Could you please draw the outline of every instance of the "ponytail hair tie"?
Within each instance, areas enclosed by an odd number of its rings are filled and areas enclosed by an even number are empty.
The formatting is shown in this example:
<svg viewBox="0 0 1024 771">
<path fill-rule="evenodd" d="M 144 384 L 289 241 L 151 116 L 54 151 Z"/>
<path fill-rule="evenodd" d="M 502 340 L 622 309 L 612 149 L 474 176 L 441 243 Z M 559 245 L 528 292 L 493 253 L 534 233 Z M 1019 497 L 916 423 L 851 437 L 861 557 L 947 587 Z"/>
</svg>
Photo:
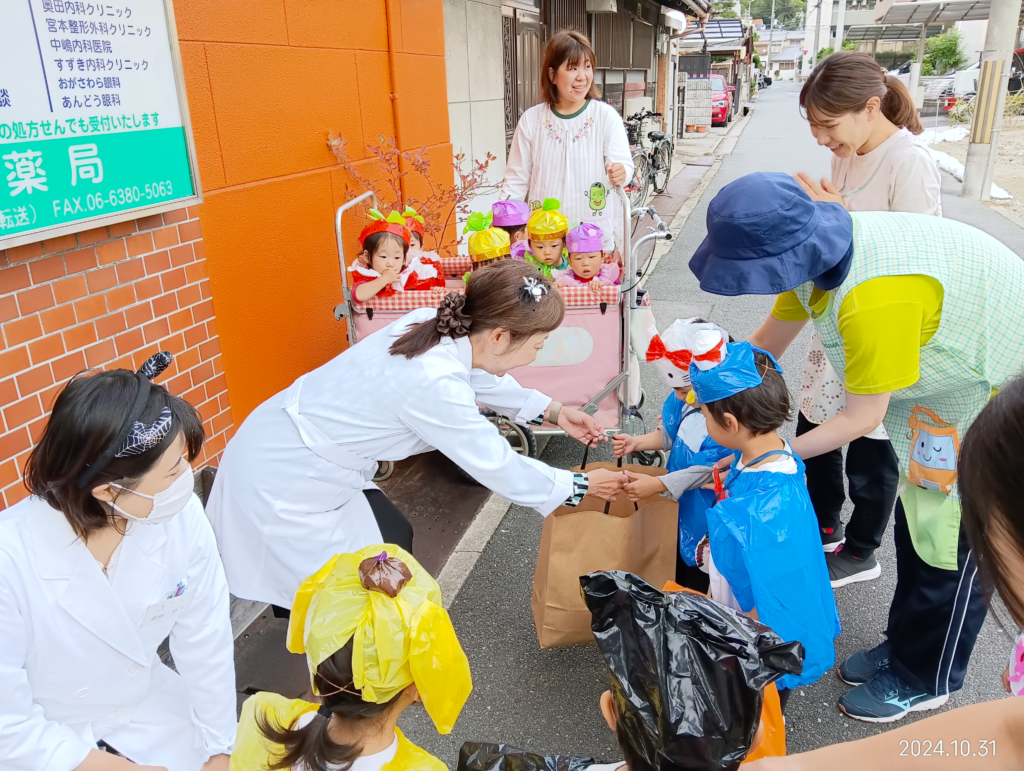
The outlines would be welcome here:
<svg viewBox="0 0 1024 771">
<path fill-rule="evenodd" d="M 436 329 L 442 336 L 451 337 L 452 339 L 468 336 L 472 321 L 471 317 L 463 311 L 466 300 L 466 296 L 452 291 L 440 303 L 437 313 Z"/>
</svg>

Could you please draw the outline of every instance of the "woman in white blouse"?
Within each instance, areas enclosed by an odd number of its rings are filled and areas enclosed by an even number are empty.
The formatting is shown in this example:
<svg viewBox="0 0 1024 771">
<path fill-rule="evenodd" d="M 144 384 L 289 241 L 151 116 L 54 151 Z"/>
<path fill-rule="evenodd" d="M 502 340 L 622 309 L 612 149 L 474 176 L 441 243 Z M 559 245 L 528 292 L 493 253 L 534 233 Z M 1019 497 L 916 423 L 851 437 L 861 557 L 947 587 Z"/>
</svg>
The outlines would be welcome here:
<svg viewBox="0 0 1024 771">
<path fill-rule="evenodd" d="M 540 102 L 521 115 L 510 149 L 502 191 L 502 197 L 527 201 L 533 209 L 539 208 L 544 198 L 557 198 L 561 203 L 561 210 L 573 227 L 585 221 L 600 226 L 604 232 L 604 250 L 609 253 L 622 245 L 622 219 L 619 200 L 612 189 L 625 183 L 634 171 L 628 140 L 622 119 L 613 107 L 600 100 L 601 95 L 594 83 L 596 56 L 587 38 L 578 32 L 563 29 L 548 41 L 541 70 Z"/>
</svg>

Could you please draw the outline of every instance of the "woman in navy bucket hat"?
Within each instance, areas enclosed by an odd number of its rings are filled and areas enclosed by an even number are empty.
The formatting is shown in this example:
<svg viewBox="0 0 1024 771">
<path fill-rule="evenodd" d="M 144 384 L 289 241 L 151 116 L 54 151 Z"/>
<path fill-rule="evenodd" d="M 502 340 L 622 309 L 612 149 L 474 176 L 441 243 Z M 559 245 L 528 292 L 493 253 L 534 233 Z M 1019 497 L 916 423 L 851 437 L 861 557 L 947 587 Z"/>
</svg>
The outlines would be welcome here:
<svg viewBox="0 0 1024 771">
<path fill-rule="evenodd" d="M 853 229 L 850 214 L 839 204 L 813 202 L 793 178 L 782 173 L 755 173 L 725 186 L 710 204 L 707 217 L 708 235 L 690 260 L 689 267 L 698 278 L 704 291 L 718 295 L 777 294 L 794 289 L 810 279 L 826 291 L 840 285 L 848 273 L 853 245 Z"/>
<path fill-rule="evenodd" d="M 847 393 L 846 410 L 791 441 L 794 452 L 805 460 L 839 448 L 884 424 L 900 463 L 902 492 L 896 506 L 897 587 L 890 610 L 885 643 L 849 657 L 839 668 L 840 678 L 857 687 L 841 696 L 838 706 L 851 717 L 870 722 L 892 722 L 912 711 L 936 709 L 962 686 L 967 664 L 985 615 L 984 599 L 961 521 L 956 469 L 961 437 L 995 391 L 1018 372 L 1024 357 L 1024 308 L 1018 300 L 1024 291 L 1024 262 L 991 236 L 964 224 L 927 215 L 892 212 L 848 212 L 837 203 L 812 201 L 797 182 L 782 174 L 757 173 L 727 184 L 710 204 L 707 217 L 708 235 L 689 263 L 703 290 L 719 295 L 779 295 L 772 313 L 748 340 L 780 358 L 810 319 Z"/>
</svg>

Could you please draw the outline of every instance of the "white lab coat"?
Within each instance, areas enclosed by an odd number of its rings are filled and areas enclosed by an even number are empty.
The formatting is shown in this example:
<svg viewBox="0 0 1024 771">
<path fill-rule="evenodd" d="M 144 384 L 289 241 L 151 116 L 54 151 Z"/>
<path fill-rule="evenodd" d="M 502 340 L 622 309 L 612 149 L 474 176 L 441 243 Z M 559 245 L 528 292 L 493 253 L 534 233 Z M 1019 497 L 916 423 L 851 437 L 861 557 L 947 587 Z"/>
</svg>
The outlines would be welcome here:
<svg viewBox="0 0 1024 771">
<path fill-rule="evenodd" d="M 71 771 L 101 739 L 138 764 L 164 766 L 171 771 L 198 771 L 210 755 L 231 752 L 236 728 L 236 694 L 228 590 L 213 534 L 195 495 L 181 512 L 163 525 L 132 525 L 122 542 L 110 582 L 62 514 L 37 497 L 29 497 L 0 515 L 0 756 L 0 766 L 7 771 L 22 770 Z M 180 590 L 184 589 L 161 620 L 145 623 L 156 605 Z M 156 649 L 167 636 L 179 675 L 160 662 Z"/>
<path fill-rule="evenodd" d="M 232 594 L 239 597 L 290 608 L 298 585 L 336 553 L 353 552 L 382 539 L 363 490 L 372 488 L 378 460 L 400 460 L 436 447 L 485 486 L 520 505 L 531 506 L 546 516 L 573 494 L 573 474 L 516 454 L 478 410 L 477 402 L 523 424 L 543 413 L 551 398 L 520 386 L 511 376 L 498 377 L 471 368 L 472 355 L 469 340 L 444 338 L 435 348 L 412 360 L 388 354 L 389 345 L 410 325 L 436 317 L 433 309 L 418 309 L 358 343 L 258 407 L 248 416 L 225 450 L 206 510 L 216 534 Z"/>
</svg>

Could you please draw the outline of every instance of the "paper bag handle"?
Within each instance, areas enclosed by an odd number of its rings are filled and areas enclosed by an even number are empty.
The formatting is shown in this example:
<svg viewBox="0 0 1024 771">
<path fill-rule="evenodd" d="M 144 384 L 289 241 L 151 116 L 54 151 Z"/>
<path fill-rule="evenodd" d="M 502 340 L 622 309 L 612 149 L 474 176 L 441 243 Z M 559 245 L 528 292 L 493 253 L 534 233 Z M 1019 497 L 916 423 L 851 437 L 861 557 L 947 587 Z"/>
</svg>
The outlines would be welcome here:
<svg viewBox="0 0 1024 771">
<path fill-rule="evenodd" d="M 590 447 L 588 443 L 585 447 L 580 470 L 585 472 L 588 459 Z M 610 505 L 611 501 L 606 501 L 603 514 L 608 515 L 610 511 Z M 623 459 L 620 457 L 617 461 L 617 468 L 621 469 L 623 464 Z M 639 507 L 637 503 L 634 500 L 634 510 L 638 511 Z"/>
</svg>

